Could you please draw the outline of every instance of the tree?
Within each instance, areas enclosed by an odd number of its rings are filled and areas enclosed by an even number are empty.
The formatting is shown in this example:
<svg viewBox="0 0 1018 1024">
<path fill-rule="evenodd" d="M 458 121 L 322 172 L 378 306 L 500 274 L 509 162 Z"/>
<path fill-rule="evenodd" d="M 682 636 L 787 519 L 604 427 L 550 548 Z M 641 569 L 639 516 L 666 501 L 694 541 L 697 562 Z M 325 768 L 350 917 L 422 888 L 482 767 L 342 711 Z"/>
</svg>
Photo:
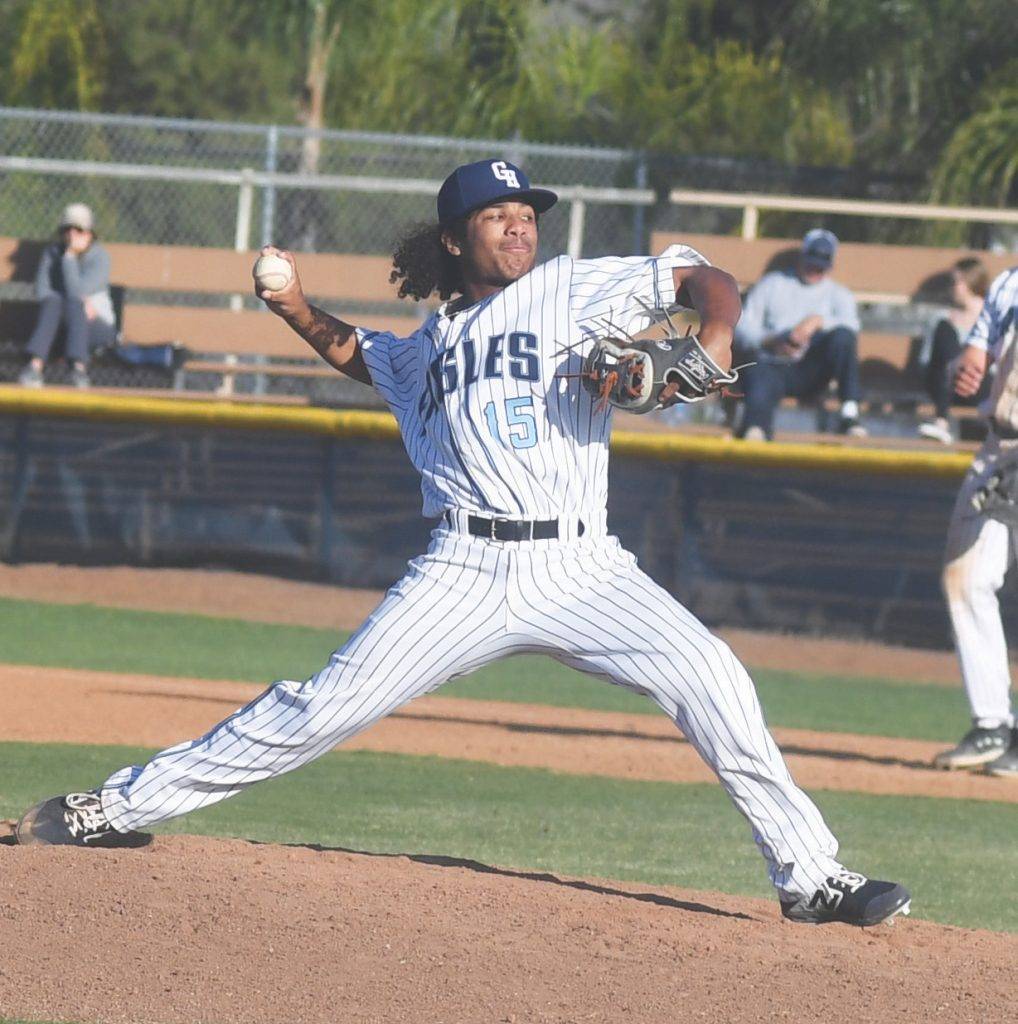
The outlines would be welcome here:
<svg viewBox="0 0 1018 1024">
<path fill-rule="evenodd" d="M 307 56 L 303 86 L 298 105 L 298 121 L 312 133 L 320 132 L 325 126 L 324 116 L 326 91 L 329 79 L 331 59 L 341 30 L 342 21 L 339 13 L 323 0 L 315 0 L 310 6 L 307 31 Z M 304 137 L 299 169 L 301 173 L 317 173 L 321 152 L 321 139 L 317 134 L 310 134 Z"/>
<path fill-rule="evenodd" d="M 102 88 L 101 109 L 116 112 L 185 118 L 272 123 L 292 123 L 299 80 L 292 55 L 253 23 L 250 12 L 241 13 L 220 2 L 213 4 L 199 0 L 103 0 L 100 8 L 108 50 L 107 72 Z"/>
<path fill-rule="evenodd" d="M 1013 57 L 1013 43 L 1009 33 L 1000 29 L 1014 20 L 1012 0 L 852 0 L 851 4 L 829 0 L 800 0 L 786 7 L 779 41 L 786 73 L 810 85 L 829 90 L 841 106 L 852 129 L 856 159 L 869 166 L 926 173 L 957 126 L 978 108 L 980 89 Z"/>
<path fill-rule="evenodd" d="M 327 127 L 625 146 L 669 154 L 720 154 L 798 164 L 847 164 L 921 178 L 950 201 L 1005 202 L 1013 186 L 1014 45 L 1002 26 L 1010 23 L 1013 0 L 755 0 L 633 0 L 625 6 L 537 0 L 155 0 L 8 0 L 0 24 L 0 101 L 14 104 L 307 126 L 313 132 L 299 146 L 281 147 L 280 167 L 312 173 L 346 160 L 339 146 L 327 147 L 315 133 Z M 236 135 L 213 156 L 232 161 L 262 159 Z M 366 168 L 377 155 L 360 146 L 357 156 Z M 408 173 L 431 173 L 423 157 Z M 165 159 L 189 158 L 173 150 Z"/>
<path fill-rule="evenodd" d="M 715 7 L 707 0 L 660 0 L 648 6 L 634 31 L 632 50 L 643 58 L 630 63 L 628 93 L 624 106 L 628 130 L 640 146 L 662 152 L 743 155 L 792 162 L 823 164 L 843 163 L 852 157 L 853 143 L 849 126 L 826 88 L 811 87 L 786 71 L 779 48 L 759 54 L 739 39 L 718 39 L 697 45 L 698 26 Z"/>
<path fill-rule="evenodd" d="M 455 43 L 458 4 L 443 0 L 377 0 L 371 17 L 350 25 L 338 43 L 335 60 L 342 69 L 343 88 L 332 93 L 327 110 L 328 122 L 334 127 L 385 131 L 454 134 L 458 110 L 470 105 L 468 93 L 473 83 L 465 82 L 461 70 L 466 56 Z"/>
<path fill-rule="evenodd" d="M 986 90 L 981 100 L 980 109 L 957 128 L 938 165 L 933 179 L 932 194 L 936 201 L 1005 206 L 1018 201 L 1018 85 L 1014 76 L 1008 75 L 1004 84 Z"/>
<path fill-rule="evenodd" d="M 100 96 L 104 73 L 104 41 L 96 0 L 34 0 L 20 4 L 20 27 L 15 39 L 11 68 L 11 99 L 15 102 L 33 102 L 37 105 L 85 110 L 94 109 Z"/>
</svg>

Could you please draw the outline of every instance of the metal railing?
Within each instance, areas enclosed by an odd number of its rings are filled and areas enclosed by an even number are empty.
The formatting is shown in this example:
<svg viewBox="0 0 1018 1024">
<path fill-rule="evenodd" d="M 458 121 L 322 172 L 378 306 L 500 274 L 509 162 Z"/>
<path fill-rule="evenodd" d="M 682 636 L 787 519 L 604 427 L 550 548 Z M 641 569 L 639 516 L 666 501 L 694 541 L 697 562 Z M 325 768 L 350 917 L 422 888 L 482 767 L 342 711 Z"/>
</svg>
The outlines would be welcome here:
<svg viewBox="0 0 1018 1024">
<path fill-rule="evenodd" d="M 669 194 L 669 203 L 681 205 L 711 206 L 742 209 L 741 237 L 748 240 L 757 239 L 759 230 L 759 214 L 761 210 L 790 211 L 933 221 L 942 220 L 971 223 L 1008 224 L 1018 225 L 1018 211 L 986 207 L 954 207 L 930 204 L 881 202 L 877 201 L 741 193 L 708 192 L 674 189 Z"/>
<path fill-rule="evenodd" d="M 239 251 L 252 248 L 251 229 L 255 187 L 273 193 L 277 188 L 375 194 L 436 196 L 442 180 L 407 179 L 324 174 L 314 175 L 258 171 L 248 167 L 235 171 L 180 167 L 160 167 L 17 157 L 0 157 L 0 171 L 26 172 L 84 177 L 174 182 L 190 182 L 234 186 L 237 190 L 234 244 Z M 567 253 L 577 259 L 582 255 L 588 204 L 617 204 L 629 206 L 649 206 L 657 198 L 652 191 L 552 184 L 548 186 L 569 206 Z M 272 221 L 269 217 L 263 224 L 260 244 L 268 244 L 274 238 Z M 266 198 L 265 209 L 271 209 L 273 204 Z"/>
<path fill-rule="evenodd" d="M 274 210 L 276 189 L 380 195 L 436 196 L 441 180 L 326 174 L 316 175 L 260 171 L 248 167 L 235 170 L 105 163 L 0 155 L 0 171 L 87 178 L 105 177 L 114 180 L 213 184 L 237 188 L 233 245 L 238 250 L 252 249 L 252 215 L 256 188 L 264 190 L 263 212 Z M 682 206 L 712 206 L 742 210 L 742 238 L 749 240 L 758 238 L 760 210 L 778 210 L 926 220 L 944 220 L 979 223 L 1018 224 L 1018 211 L 987 208 L 895 203 L 813 197 L 773 196 L 755 193 L 726 193 L 673 189 L 669 194 L 669 203 Z M 657 199 L 652 190 L 550 184 L 569 209 L 565 251 L 575 259 L 583 255 L 588 205 L 606 204 L 651 208 Z M 274 240 L 272 215 L 263 217 L 259 246 Z"/>
<path fill-rule="evenodd" d="M 0 155 L 8 161 L 0 173 L 0 219 L 5 234 L 34 238 L 49 234 L 55 213 L 68 201 L 88 201 L 96 210 L 100 233 L 110 240 L 225 247 L 236 243 L 242 174 L 252 185 L 249 236 L 255 244 L 271 241 L 297 249 L 385 254 L 408 222 L 433 220 L 436 187 L 455 164 L 501 155 L 525 165 L 534 181 L 557 183 L 567 200 L 542 220 L 543 245 L 550 252 L 583 246 L 585 255 L 638 250 L 645 244 L 644 205 L 655 198 L 645 189 L 646 168 L 642 155 L 624 150 L 528 143 L 521 140 L 481 140 L 329 130 L 311 134 L 303 128 L 21 109 L 0 107 Z M 310 134 L 317 138 L 319 155 L 312 174 L 304 163 L 303 146 Z M 638 204 L 623 194 L 635 189 L 645 192 Z"/>
<path fill-rule="evenodd" d="M 311 133 L 302 128 L 0 107 L 0 234 L 37 238 L 49 234 L 57 211 L 69 201 L 84 200 L 96 209 L 100 233 L 107 239 L 145 243 L 250 248 L 270 241 L 298 250 L 386 254 L 408 222 L 432 220 L 437 187 L 452 165 L 499 154 L 524 164 L 533 180 L 553 185 L 564 201 L 542 218 L 542 258 L 563 250 L 574 256 L 646 251 L 653 230 L 759 235 L 761 210 L 814 215 L 811 227 L 827 215 L 993 224 L 1010 229 L 1018 223 L 1018 211 L 1002 209 L 960 208 L 842 198 L 674 188 L 665 196 L 648 188 L 649 158 L 635 151 L 529 143 L 521 140 L 464 139 L 333 130 Z M 319 141 L 319 157 L 313 174 L 304 165 L 303 145 L 311 134 Z M 779 228 L 786 233 L 801 226 L 794 220 Z"/>
</svg>

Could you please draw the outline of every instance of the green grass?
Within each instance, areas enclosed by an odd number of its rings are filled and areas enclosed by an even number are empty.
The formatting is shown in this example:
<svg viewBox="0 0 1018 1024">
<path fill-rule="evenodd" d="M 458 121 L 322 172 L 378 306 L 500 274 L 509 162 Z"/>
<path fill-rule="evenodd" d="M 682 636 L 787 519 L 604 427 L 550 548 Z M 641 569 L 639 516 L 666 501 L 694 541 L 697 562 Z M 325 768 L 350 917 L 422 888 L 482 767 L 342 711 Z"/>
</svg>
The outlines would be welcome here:
<svg viewBox="0 0 1018 1024">
<path fill-rule="evenodd" d="M 962 691 L 932 685 L 895 683 L 889 680 L 828 676 L 822 677 L 771 670 L 757 670 L 752 673 L 768 722 L 773 726 L 954 742 L 970 724 Z M 525 702 L 635 713 L 654 713 L 658 710 L 649 700 L 574 672 L 548 659 L 521 657 L 508 660 L 441 688 L 442 695 Z"/>
<path fill-rule="evenodd" d="M 266 683 L 279 679 L 303 679 L 321 667 L 344 636 L 333 631 L 193 615 L 121 610 L 85 605 L 59 605 L 0 598 L 0 660 L 13 663 L 213 679 L 245 680 Z M 942 741 L 955 740 L 968 725 L 967 707 L 960 689 L 864 678 L 825 676 L 761 670 L 753 674 L 770 725 Z M 650 701 L 573 671 L 549 659 L 527 656 L 502 661 L 441 689 L 444 695 L 639 713 L 657 713 Z"/>
<path fill-rule="evenodd" d="M 246 621 L 189 614 L 163 613 L 99 607 L 92 605 L 65 605 L 0 598 L 0 659 L 10 663 L 219 679 L 266 681 L 281 678 L 303 678 L 323 665 L 334 647 L 344 638 L 332 631 L 295 626 L 265 625 Z"/>
<path fill-rule="evenodd" d="M 765 896 L 772 894 L 747 827 L 718 786 L 638 782 L 558 774 L 542 770 L 501 768 L 474 762 L 356 752 L 331 754 L 291 775 L 257 786 L 236 798 L 168 824 L 164 830 L 282 842 L 314 843 L 363 851 L 448 856 L 508 867 Z M 876 876 L 900 879 L 911 887 L 917 916 L 959 925 L 1018 932 L 1018 806 L 983 802 L 822 792 L 816 798 L 841 843 L 843 862 Z M 123 764 L 143 761 L 149 752 L 134 748 L 0 743 L 0 816 L 13 817 L 41 797 L 94 784 Z"/>
</svg>

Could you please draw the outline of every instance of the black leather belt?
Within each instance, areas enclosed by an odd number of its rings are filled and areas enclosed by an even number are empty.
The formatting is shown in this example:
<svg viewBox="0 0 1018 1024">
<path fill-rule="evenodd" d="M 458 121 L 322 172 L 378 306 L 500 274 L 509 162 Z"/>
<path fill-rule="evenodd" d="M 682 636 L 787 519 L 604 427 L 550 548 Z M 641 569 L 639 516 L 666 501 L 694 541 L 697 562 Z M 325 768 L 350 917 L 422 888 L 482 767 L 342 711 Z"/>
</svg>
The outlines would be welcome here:
<svg viewBox="0 0 1018 1024">
<path fill-rule="evenodd" d="M 557 539 L 559 535 L 559 520 L 517 520 L 501 518 L 487 518 L 471 514 L 467 517 L 467 531 L 474 536 L 492 540 L 514 542 L 550 539 Z M 578 535 L 582 536 L 586 530 L 581 520 L 578 524 Z M 447 521 L 452 525 L 452 518 L 447 515 Z"/>
</svg>

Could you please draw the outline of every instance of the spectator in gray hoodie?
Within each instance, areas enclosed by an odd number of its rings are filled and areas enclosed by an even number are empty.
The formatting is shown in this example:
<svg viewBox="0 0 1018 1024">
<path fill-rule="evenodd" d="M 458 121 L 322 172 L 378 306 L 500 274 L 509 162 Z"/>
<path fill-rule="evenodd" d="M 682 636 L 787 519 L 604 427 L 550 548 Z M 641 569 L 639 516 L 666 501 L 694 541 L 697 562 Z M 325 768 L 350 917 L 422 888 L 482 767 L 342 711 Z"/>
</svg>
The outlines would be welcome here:
<svg viewBox="0 0 1018 1024">
<path fill-rule="evenodd" d="M 832 232 L 816 228 L 805 234 L 795 268 L 767 273 L 748 293 L 736 332 L 741 354 L 755 363 L 742 372 L 739 382 L 745 396 L 744 414 L 740 434 L 747 440 L 772 439 L 774 410 L 784 397 L 806 398 L 820 393 L 835 380 L 841 405 L 841 432 L 853 436 L 864 436 L 866 432 L 859 420 L 860 387 L 857 336 L 860 326 L 855 299 L 848 289 L 832 280 L 830 274 L 839 242 Z"/>
<path fill-rule="evenodd" d="M 19 383 L 29 387 L 42 387 L 43 369 L 62 323 L 66 333 L 66 354 L 72 368 L 72 383 L 81 389 L 89 386 L 87 366 L 92 349 L 114 342 L 116 333 L 115 316 L 109 287 L 110 261 L 108 253 L 96 240 L 92 210 L 84 203 L 72 203 L 63 210 L 58 231 L 58 240 L 45 248 L 36 275 L 35 287 L 40 306 L 36 324 L 27 346 L 30 361 L 19 377 Z"/>
</svg>

